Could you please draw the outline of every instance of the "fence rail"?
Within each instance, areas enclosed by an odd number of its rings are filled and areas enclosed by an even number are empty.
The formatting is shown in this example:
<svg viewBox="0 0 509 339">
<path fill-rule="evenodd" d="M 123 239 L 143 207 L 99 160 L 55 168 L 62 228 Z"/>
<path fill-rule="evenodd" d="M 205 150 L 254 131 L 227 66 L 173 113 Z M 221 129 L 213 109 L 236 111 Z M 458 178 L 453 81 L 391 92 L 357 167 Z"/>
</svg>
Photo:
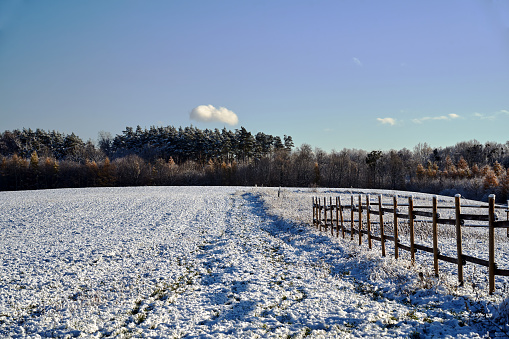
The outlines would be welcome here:
<svg viewBox="0 0 509 339">
<path fill-rule="evenodd" d="M 493 293 L 495 289 L 495 276 L 509 276 L 509 270 L 498 268 L 495 262 L 495 228 L 506 228 L 509 238 L 509 205 L 495 205 L 495 196 L 490 194 L 488 206 L 478 205 L 461 205 L 461 197 L 458 193 L 455 197 L 455 206 L 439 206 L 437 197 L 433 196 L 432 206 L 414 206 L 413 196 L 408 198 L 408 204 L 399 204 L 395 195 L 392 204 L 382 203 L 382 195 L 378 196 L 378 201 L 372 201 L 367 194 L 364 200 L 360 194 L 356 204 L 353 194 L 348 205 L 342 204 L 340 197 L 336 197 L 333 204 L 333 198 L 329 197 L 329 205 L 326 198 L 321 199 L 313 196 L 313 224 L 321 231 L 330 229 L 331 235 L 336 231 L 336 237 L 349 235 L 352 241 L 356 235 L 360 246 L 363 242 L 362 237 L 366 234 L 369 248 L 371 249 L 373 240 L 381 242 L 382 257 L 386 255 L 386 242 L 391 240 L 394 244 L 394 256 L 398 260 L 400 249 L 410 252 L 412 264 L 414 264 L 416 250 L 433 253 L 435 277 L 439 274 L 439 260 L 458 265 L 458 278 L 460 285 L 463 285 L 463 266 L 468 262 L 487 267 L 489 276 L 489 294 Z M 462 246 L 462 231 L 463 227 L 481 227 L 488 228 L 488 250 L 489 260 L 477 258 L 463 253 Z M 441 254 L 438 247 L 438 228 L 439 224 L 455 226 L 456 236 L 456 258 Z M 415 232 L 414 225 L 415 221 L 427 221 L 432 223 L 432 229 L 433 247 L 415 243 Z M 409 226 L 409 237 L 410 245 L 401 243 L 398 234 L 398 219 L 407 219 Z M 390 214 L 393 218 L 392 236 L 385 233 L 384 215 Z M 440 217 L 439 209 L 455 209 L 455 217 L 450 219 Z M 487 209 L 488 214 L 479 214 L 461 213 L 462 208 L 475 208 L 483 210 Z M 507 220 L 497 220 L 496 209 L 504 209 Z M 373 234 L 371 225 L 379 225 L 379 235 Z M 484 222 L 481 224 L 467 224 L 466 221 Z M 371 221 L 372 216 L 377 216 L 379 221 Z M 401 207 L 407 208 L 407 213 L 402 212 Z M 417 216 L 431 219 L 416 219 Z M 348 220 L 345 215 L 350 217 Z"/>
</svg>

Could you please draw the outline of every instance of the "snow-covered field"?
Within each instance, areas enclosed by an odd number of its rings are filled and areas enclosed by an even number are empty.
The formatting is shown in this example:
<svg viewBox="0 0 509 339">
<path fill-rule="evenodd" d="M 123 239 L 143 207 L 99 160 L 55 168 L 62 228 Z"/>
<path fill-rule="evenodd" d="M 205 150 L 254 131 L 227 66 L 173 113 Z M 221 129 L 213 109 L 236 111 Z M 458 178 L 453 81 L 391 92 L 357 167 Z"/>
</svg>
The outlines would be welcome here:
<svg viewBox="0 0 509 339">
<path fill-rule="evenodd" d="M 497 292 L 490 297 L 487 293 L 485 274 L 479 267 L 465 273 L 467 284 L 459 288 L 453 265 L 441 264 L 441 276 L 434 278 L 426 257 L 418 253 L 417 265 L 412 268 L 406 256 L 399 260 L 392 259 L 390 245 L 387 258 L 382 258 L 377 243 L 372 251 L 356 243 L 319 232 L 311 225 L 311 196 L 349 195 L 348 191 L 330 190 L 286 189 L 277 198 L 277 189 L 229 187 L 141 187 L 137 188 L 102 188 L 12 192 L 0 192 L 0 338 L 68 337 L 255 338 L 259 337 L 302 338 L 411 337 L 507 337 L 509 329 L 508 283 L 503 277 L 497 277 Z M 507 268 L 508 240 L 498 236 L 498 267 Z M 482 238 L 466 235 L 466 244 L 483 256 Z M 441 252 L 454 254 L 454 248 L 444 244 Z M 423 229 L 420 243 L 428 240 Z M 413 195 L 420 199 L 431 199 L 425 195 Z"/>
</svg>

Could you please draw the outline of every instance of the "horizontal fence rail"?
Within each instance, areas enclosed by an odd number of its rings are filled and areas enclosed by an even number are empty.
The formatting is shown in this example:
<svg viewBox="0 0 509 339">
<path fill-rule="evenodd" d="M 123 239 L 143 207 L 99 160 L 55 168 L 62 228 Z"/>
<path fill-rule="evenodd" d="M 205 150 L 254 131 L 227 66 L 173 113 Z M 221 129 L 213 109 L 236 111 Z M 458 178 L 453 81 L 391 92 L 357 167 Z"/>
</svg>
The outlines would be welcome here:
<svg viewBox="0 0 509 339">
<path fill-rule="evenodd" d="M 359 245 L 363 243 L 362 236 L 367 236 L 368 246 L 371 250 L 373 240 L 381 242 L 382 256 L 386 256 L 386 241 L 394 242 L 394 256 L 398 260 L 400 249 L 410 252 L 412 264 L 415 263 L 415 254 L 417 250 L 433 254 L 435 277 L 439 274 L 439 260 L 458 265 L 458 278 L 460 285 L 464 285 L 463 266 L 468 262 L 487 267 L 489 276 L 489 294 L 493 293 L 495 289 L 495 276 L 509 276 L 509 270 L 497 268 L 495 261 L 495 229 L 506 228 L 509 238 L 509 205 L 495 205 L 495 196 L 490 194 L 488 205 L 461 205 L 461 197 L 458 193 L 455 197 L 454 206 L 439 206 L 437 197 L 433 196 L 432 205 L 418 206 L 414 204 L 413 197 L 408 197 L 408 203 L 398 205 L 397 197 L 394 195 L 392 204 L 382 203 L 382 195 L 378 196 L 378 201 L 371 201 L 369 195 L 365 196 L 364 203 L 361 194 L 355 199 L 353 194 L 350 198 L 349 204 L 343 204 L 340 197 L 332 198 L 323 198 L 313 197 L 312 203 L 313 209 L 313 224 L 321 231 L 330 229 L 331 235 L 337 237 L 341 234 L 344 239 L 348 233 L 352 241 L 357 236 Z M 489 241 L 488 246 L 489 260 L 477 258 L 463 253 L 462 246 L 462 231 L 463 227 L 480 227 L 487 228 Z M 441 254 L 438 247 L 438 228 L 439 224 L 455 226 L 456 236 L 456 258 Z M 416 221 L 432 223 L 432 231 L 433 247 L 415 243 L 415 232 L 414 225 Z M 400 242 L 398 234 L 398 219 L 406 219 L 409 226 L 409 237 L 410 245 L 406 245 Z M 386 234 L 385 227 L 390 225 L 384 222 L 384 215 L 389 215 L 393 218 L 392 235 Z M 439 209 L 455 209 L 454 218 L 441 218 Z M 480 214 L 461 213 L 462 208 L 476 208 L 488 213 Z M 496 209 L 504 209 L 507 220 L 497 220 Z M 371 225 L 379 225 L 379 235 L 373 234 Z M 481 222 L 481 224 L 472 224 L 467 221 Z M 400 207 L 404 207 L 408 211 L 404 213 Z M 371 220 L 374 215 L 379 220 Z M 417 219 L 417 217 L 427 218 L 429 219 Z"/>
</svg>

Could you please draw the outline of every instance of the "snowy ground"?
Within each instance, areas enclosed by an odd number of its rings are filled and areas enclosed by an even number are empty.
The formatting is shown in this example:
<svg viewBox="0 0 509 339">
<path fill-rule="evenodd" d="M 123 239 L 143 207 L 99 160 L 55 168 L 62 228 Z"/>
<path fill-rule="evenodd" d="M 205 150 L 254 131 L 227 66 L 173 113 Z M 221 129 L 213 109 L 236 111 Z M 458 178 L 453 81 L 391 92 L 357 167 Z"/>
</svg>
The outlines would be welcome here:
<svg viewBox="0 0 509 339">
<path fill-rule="evenodd" d="M 226 187 L 143 187 L 76 189 L 0 193 L 0 337 L 92 337 L 246 338 L 267 337 L 293 338 L 420 337 L 506 337 L 509 332 L 508 320 L 498 306 L 507 295 L 507 281 L 497 277 L 497 293 L 487 296 L 483 272 L 465 274 L 470 283 L 458 288 L 453 265 L 441 265 L 441 278 L 435 279 L 425 257 L 413 268 L 405 257 L 396 261 L 389 255 L 382 259 L 378 248 L 369 251 L 367 247 L 319 232 L 311 226 L 311 196 L 341 194 L 348 196 L 348 191 L 287 189 L 277 198 L 277 189 Z M 500 238 L 497 263 L 506 265 L 507 246 Z"/>
</svg>

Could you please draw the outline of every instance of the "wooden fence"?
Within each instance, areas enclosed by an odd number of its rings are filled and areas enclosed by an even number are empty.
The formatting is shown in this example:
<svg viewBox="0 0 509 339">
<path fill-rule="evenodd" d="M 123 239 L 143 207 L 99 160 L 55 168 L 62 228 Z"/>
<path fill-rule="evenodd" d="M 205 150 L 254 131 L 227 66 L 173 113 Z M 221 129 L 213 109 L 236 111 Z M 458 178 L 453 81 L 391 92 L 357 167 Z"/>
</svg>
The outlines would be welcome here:
<svg viewBox="0 0 509 339">
<path fill-rule="evenodd" d="M 467 262 L 488 267 L 489 277 L 489 294 L 493 293 L 495 289 L 495 276 L 509 276 L 509 270 L 498 268 L 495 262 L 495 228 L 507 228 L 507 234 L 509 238 L 509 206 L 495 206 L 495 195 L 490 195 L 488 205 L 461 205 L 461 197 L 458 193 L 455 197 L 455 206 L 439 206 L 437 197 L 433 196 L 432 205 L 414 206 L 413 196 L 408 198 L 408 204 L 399 204 L 395 195 L 392 204 L 383 204 L 381 195 L 373 202 L 367 194 L 363 202 L 362 195 L 358 196 L 357 205 L 352 194 L 349 205 L 343 204 L 339 197 L 329 199 L 329 204 L 327 204 L 327 198 L 323 198 L 323 204 L 321 198 L 313 197 L 313 224 L 322 231 L 330 228 L 331 236 L 336 230 L 336 238 L 341 233 L 344 239 L 346 234 L 350 234 L 350 239 L 354 241 L 354 236 L 358 235 L 359 246 L 363 241 L 363 235 L 367 235 L 368 246 L 371 250 L 373 240 L 380 241 L 382 256 L 386 255 L 386 242 L 391 240 L 394 244 L 394 255 L 397 260 L 400 249 L 410 252 L 411 260 L 414 264 L 416 250 L 433 253 L 435 277 L 439 274 L 438 260 L 441 260 L 458 265 L 458 280 L 463 286 L 463 267 Z M 463 253 L 462 248 L 462 231 L 463 227 L 481 227 L 488 228 L 489 242 L 488 246 L 489 260 L 480 259 Z M 439 224 L 455 226 L 457 258 L 454 258 L 441 254 L 438 248 L 438 228 Z M 415 234 L 414 223 L 418 217 L 425 218 L 419 221 L 432 222 L 432 230 L 433 248 L 415 243 Z M 398 219 L 408 219 L 410 246 L 401 243 L 398 236 Z M 455 218 L 448 219 L 440 217 L 439 209 L 455 209 Z M 470 214 L 462 213 L 462 207 L 489 210 L 484 214 Z M 385 233 L 384 228 L 392 225 L 384 221 L 384 217 L 387 213 L 393 217 L 392 230 L 392 236 Z M 497 220 L 496 209 L 502 209 L 506 212 L 506 220 Z M 379 224 L 379 235 L 372 234 L 372 224 Z M 403 213 L 399 207 L 405 207 L 409 212 Z M 467 224 L 466 221 L 476 221 L 476 224 Z M 379 221 L 371 220 L 372 216 L 376 216 Z"/>
</svg>

